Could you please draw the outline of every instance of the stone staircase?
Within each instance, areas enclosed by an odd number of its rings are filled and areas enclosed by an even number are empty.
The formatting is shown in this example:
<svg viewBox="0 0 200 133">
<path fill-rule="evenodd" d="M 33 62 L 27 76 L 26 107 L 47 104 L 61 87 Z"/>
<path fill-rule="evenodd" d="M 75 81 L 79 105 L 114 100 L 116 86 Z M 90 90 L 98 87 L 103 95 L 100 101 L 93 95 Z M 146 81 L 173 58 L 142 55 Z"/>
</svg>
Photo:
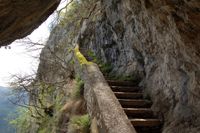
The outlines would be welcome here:
<svg viewBox="0 0 200 133">
<path fill-rule="evenodd" d="M 124 110 L 124 111 L 128 117 L 131 123 L 137 132 L 138 133 L 161 133 L 162 131 L 162 120 L 161 120 L 156 116 L 155 116 L 153 111 L 151 109 L 152 102 L 150 100 L 144 99 L 142 89 L 139 87 L 137 82 L 126 81 L 108 80 L 107 81 L 107 82 Z M 86 49 L 80 49 L 81 52 L 88 61 L 92 61 L 92 57 L 88 56 Z"/>
<path fill-rule="evenodd" d="M 161 133 L 162 127 L 162 121 L 155 116 L 153 111 L 151 109 L 152 102 L 149 100 L 143 98 L 143 94 L 141 88 L 136 85 L 135 83 L 128 81 L 121 81 L 107 80 L 108 83 L 124 110 L 132 124 L 138 133 Z"/>
</svg>

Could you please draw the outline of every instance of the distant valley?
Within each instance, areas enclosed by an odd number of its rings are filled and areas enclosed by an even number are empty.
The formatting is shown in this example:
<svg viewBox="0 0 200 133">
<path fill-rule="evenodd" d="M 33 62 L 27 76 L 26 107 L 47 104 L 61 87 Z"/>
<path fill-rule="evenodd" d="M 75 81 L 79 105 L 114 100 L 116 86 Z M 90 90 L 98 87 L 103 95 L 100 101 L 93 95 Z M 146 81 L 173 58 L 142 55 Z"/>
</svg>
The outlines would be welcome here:
<svg viewBox="0 0 200 133">
<path fill-rule="evenodd" d="M 11 126 L 9 124 L 7 120 L 9 116 L 10 115 L 16 112 L 16 106 L 9 102 L 8 98 L 12 97 L 11 96 L 10 93 L 11 95 L 11 89 L 5 87 L 1 87 L 0 85 L 0 133 L 15 133 L 15 129 Z"/>
</svg>

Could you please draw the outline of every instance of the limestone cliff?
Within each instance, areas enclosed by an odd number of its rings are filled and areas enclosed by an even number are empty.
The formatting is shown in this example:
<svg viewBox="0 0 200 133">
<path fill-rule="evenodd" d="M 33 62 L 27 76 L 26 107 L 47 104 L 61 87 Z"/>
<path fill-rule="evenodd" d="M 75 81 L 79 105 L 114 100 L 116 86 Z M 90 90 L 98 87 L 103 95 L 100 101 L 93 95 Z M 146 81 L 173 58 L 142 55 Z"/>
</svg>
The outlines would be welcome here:
<svg viewBox="0 0 200 133">
<path fill-rule="evenodd" d="M 146 97 L 150 97 L 153 101 L 153 110 L 163 117 L 164 123 L 163 133 L 195 133 L 200 132 L 200 60 L 200 22 L 200 2 L 197 0 L 142 0 L 102 0 L 97 7 L 99 8 L 91 18 L 85 20 L 77 38 L 80 46 L 92 51 L 96 56 L 105 62 L 109 63 L 113 67 L 111 74 L 130 76 L 141 80 L 140 85 L 144 87 Z M 66 31 L 75 30 L 72 28 L 61 27 L 56 29 L 56 32 L 52 33 L 49 39 L 48 46 L 60 56 L 63 60 L 68 59 L 64 62 L 69 62 L 70 54 L 68 54 L 70 48 L 74 48 L 72 41 L 77 35 L 72 36 Z M 51 63 L 47 60 L 40 64 L 39 72 L 44 74 L 39 75 L 48 79 L 60 74 L 63 79 L 70 76 L 73 71 L 73 63 L 66 67 L 69 72 L 61 71 L 61 69 L 52 70 L 58 66 L 62 69 L 62 61 L 57 61 L 61 63 L 48 64 Z M 48 56 L 49 51 L 44 49 L 41 55 L 41 61 L 43 57 L 50 59 L 52 58 Z M 51 69 L 47 70 L 49 66 Z"/>
</svg>

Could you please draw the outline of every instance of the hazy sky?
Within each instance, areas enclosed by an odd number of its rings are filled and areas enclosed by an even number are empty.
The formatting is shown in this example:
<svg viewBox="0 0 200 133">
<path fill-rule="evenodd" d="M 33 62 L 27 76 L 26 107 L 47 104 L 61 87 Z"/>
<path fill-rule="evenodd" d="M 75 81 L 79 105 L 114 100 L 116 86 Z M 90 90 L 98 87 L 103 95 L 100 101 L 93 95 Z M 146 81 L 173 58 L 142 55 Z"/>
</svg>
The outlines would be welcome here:
<svg viewBox="0 0 200 133">
<path fill-rule="evenodd" d="M 39 55 L 40 51 L 31 52 L 27 52 L 26 45 L 18 44 L 14 42 L 10 45 L 11 47 L 11 49 L 0 48 L 0 86 L 8 86 L 8 84 L 6 83 L 10 82 L 10 76 L 13 74 L 22 74 L 20 75 L 28 74 L 32 73 L 32 72 L 37 70 L 38 63 L 39 63 L 38 59 L 31 57 Z M 49 26 L 54 17 L 52 16 L 50 16 L 43 24 L 30 35 L 28 36 L 32 39 L 30 40 L 36 41 L 43 40 L 44 43 L 47 38 L 48 38 L 49 34 Z M 58 9 L 62 8 L 66 3 L 68 1 L 64 0 L 64 2 L 62 2 Z"/>
<path fill-rule="evenodd" d="M 27 52 L 26 46 L 24 43 L 23 45 L 18 43 L 15 43 L 15 42 L 10 45 L 11 47 L 11 49 L 5 49 L 4 47 L 0 48 L 0 63 L 1 61 L 0 68 L 0 86 L 6 86 L 6 82 L 10 82 L 10 75 L 13 74 L 22 74 L 31 73 L 32 71 L 37 69 L 38 61 L 38 59 L 31 57 L 39 55 L 39 52 L 41 51 Z M 30 35 L 30 38 L 36 41 L 39 40 L 43 39 L 48 37 L 49 33 L 48 28 L 49 21 L 48 21 L 44 23 Z"/>
</svg>

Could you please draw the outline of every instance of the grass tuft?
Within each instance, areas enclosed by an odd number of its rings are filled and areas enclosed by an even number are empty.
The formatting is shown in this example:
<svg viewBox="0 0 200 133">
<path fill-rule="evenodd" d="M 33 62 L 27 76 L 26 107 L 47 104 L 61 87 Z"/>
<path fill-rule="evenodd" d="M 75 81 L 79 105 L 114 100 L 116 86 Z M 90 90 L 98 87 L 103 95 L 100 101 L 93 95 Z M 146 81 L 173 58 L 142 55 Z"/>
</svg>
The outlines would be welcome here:
<svg viewBox="0 0 200 133">
<path fill-rule="evenodd" d="M 73 91 L 72 94 L 72 98 L 74 99 L 78 99 L 82 97 L 83 95 L 84 88 L 84 84 L 83 79 L 82 81 L 79 77 L 77 78 L 76 79 L 76 83 L 77 81 L 76 86 Z"/>
<path fill-rule="evenodd" d="M 89 133 L 90 131 L 90 119 L 88 114 L 80 116 L 75 116 L 71 117 L 69 124 L 69 131 L 73 133 Z"/>
</svg>

